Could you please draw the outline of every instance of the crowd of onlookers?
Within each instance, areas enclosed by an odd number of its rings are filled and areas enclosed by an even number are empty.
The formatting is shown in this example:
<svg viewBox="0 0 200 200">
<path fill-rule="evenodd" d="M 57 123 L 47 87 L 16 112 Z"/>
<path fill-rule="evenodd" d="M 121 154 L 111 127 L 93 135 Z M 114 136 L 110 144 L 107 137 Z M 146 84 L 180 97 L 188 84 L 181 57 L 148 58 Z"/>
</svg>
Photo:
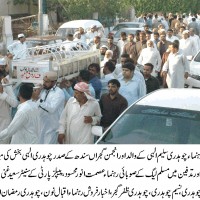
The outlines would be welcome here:
<svg viewBox="0 0 200 200">
<path fill-rule="evenodd" d="M 126 35 L 126 32 L 121 32 L 121 38 L 116 42 L 111 34 L 103 43 L 102 33 L 97 30 L 94 25 L 87 34 L 81 26 L 74 35 L 69 35 L 67 40 L 84 41 L 89 38 L 89 42 L 91 47 L 91 51 L 99 49 L 100 53 L 101 63 L 91 63 L 86 70 L 81 70 L 78 77 L 72 80 L 63 80 L 57 84 L 57 73 L 52 71 L 45 73 L 43 79 L 43 85 L 22 84 L 14 91 L 12 85 L 9 85 L 8 64 L 4 57 L 0 58 L 0 91 L 0 142 L 6 144 L 10 143 L 41 144 L 90 144 L 94 143 L 94 138 L 91 133 L 92 125 L 101 125 L 105 131 L 125 109 L 140 98 L 147 94 L 161 87 L 168 88 L 184 88 L 185 81 L 189 76 L 190 71 L 188 59 L 191 59 L 200 49 L 200 16 L 191 14 L 188 16 L 169 13 L 168 16 L 152 14 L 142 15 L 138 19 L 139 22 L 144 23 L 144 30 L 138 30 L 135 35 L 131 34 Z M 19 41 L 13 44 L 8 47 L 9 52 L 8 59 L 18 59 L 16 52 L 25 47 L 25 36 L 19 33 L 18 37 Z"/>
</svg>

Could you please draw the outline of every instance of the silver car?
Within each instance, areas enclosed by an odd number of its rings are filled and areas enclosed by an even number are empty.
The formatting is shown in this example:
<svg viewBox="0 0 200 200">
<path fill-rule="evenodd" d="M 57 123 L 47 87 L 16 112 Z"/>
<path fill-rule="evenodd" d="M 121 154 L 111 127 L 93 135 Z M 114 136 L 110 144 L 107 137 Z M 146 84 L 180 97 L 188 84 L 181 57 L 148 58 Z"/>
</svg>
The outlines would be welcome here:
<svg viewBox="0 0 200 200">
<path fill-rule="evenodd" d="M 111 34 L 113 34 L 113 35 L 118 31 L 123 28 L 142 28 L 144 25 L 144 23 L 136 22 L 122 22 L 118 24 L 113 28 L 112 32 L 111 30 Z"/>
<path fill-rule="evenodd" d="M 99 144 L 200 144 L 200 133 L 199 129 L 200 125 L 200 94 L 199 90 L 190 88 L 184 88 L 182 89 L 161 89 L 153 92 L 142 98 L 134 103 L 121 114 L 118 118 L 105 132 L 96 143 Z M 101 135 L 101 127 L 93 127 L 92 131 L 94 135 Z"/>
</svg>

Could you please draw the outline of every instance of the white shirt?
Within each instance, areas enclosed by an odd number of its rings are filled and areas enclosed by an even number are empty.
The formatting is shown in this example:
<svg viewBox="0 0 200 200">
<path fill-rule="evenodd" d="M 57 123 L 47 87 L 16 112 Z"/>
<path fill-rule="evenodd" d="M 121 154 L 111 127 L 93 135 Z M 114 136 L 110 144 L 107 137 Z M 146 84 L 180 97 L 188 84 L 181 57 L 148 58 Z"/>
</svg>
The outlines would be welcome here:
<svg viewBox="0 0 200 200">
<path fill-rule="evenodd" d="M 13 55 L 13 58 L 14 60 L 19 59 L 25 59 L 27 55 L 27 46 L 26 42 L 20 43 L 22 42 L 19 41 L 15 42 L 7 47 L 8 51 Z"/>
<path fill-rule="evenodd" d="M 87 43 L 91 42 L 92 40 L 93 42 L 94 37 L 97 36 L 98 36 L 98 32 L 97 31 L 93 32 L 89 31 L 86 33 L 86 37 L 89 41 Z"/>
<path fill-rule="evenodd" d="M 157 71 L 158 73 L 161 69 L 161 62 L 162 62 L 159 51 L 155 48 L 149 48 L 149 47 L 142 49 L 142 50 L 137 62 L 139 62 L 137 63 L 144 66 L 147 63 L 151 63 L 154 67 L 152 74 L 152 76 L 157 76 Z"/>
<path fill-rule="evenodd" d="M 120 39 L 117 43 L 118 49 L 119 47 L 120 55 L 121 55 L 123 51 L 125 44 L 129 43 L 128 42 L 127 40 L 122 40 Z"/>
<path fill-rule="evenodd" d="M 65 143 L 70 144 L 91 144 L 94 142 L 94 138 L 91 132 L 92 125 L 96 125 L 99 121 L 100 123 L 101 113 L 99 103 L 93 98 L 92 97 L 88 99 L 88 100 L 85 104 L 80 107 L 80 105 L 77 100 L 73 97 L 71 97 L 68 101 L 61 115 L 59 123 L 60 123 L 59 129 L 59 133 L 63 134 L 64 132 L 65 136 Z M 84 116 L 91 116 L 93 120 L 92 124 L 88 124 L 84 123 Z"/>
<path fill-rule="evenodd" d="M 123 77 L 122 70 L 122 65 L 120 64 L 116 64 L 116 67 L 114 72 L 113 73 L 113 74 L 116 79 L 119 79 Z M 135 66 L 134 75 L 136 78 L 140 79 L 143 83 L 144 85 L 145 83 L 144 77 L 137 66 Z"/>
<path fill-rule="evenodd" d="M 174 40 L 179 40 L 179 38 L 175 36 L 169 37 L 167 34 L 166 39 L 167 41 L 174 42 Z"/>
<path fill-rule="evenodd" d="M 140 98 L 146 95 L 146 85 L 142 83 L 142 81 L 136 77 L 134 75 L 133 78 L 127 82 L 124 79 L 124 78 L 119 79 L 121 85 L 119 91 L 120 94 L 125 97 L 128 103 L 128 107 L 129 106 Z"/>
<path fill-rule="evenodd" d="M 81 36 L 80 40 L 85 43 L 86 43 L 86 39 L 87 39 L 85 32 L 84 34 L 81 34 Z"/>
<path fill-rule="evenodd" d="M 179 49 L 182 50 L 183 54 L 186 56 L 194 56 L 197 52 L 196 46 L 193 40 L 189 38 L 185 39 L 180 39 L 179 42 Z"/>
<path fill-rule="evenodd" d="M 12 136 L 11 143 L 12 144 L 38 144 L 39 138 L 40 125 L 40 121 L 38 109 L 37 104 L 31 100 L 28 100 L 28 101 L 21 103 L 18 107 L 17 113 L 8 127 L 0 133 L 0 139 L 5 139 Z"/>
<path fill-rule="evenodd" d="M 168 30 L 169 28 L 168 22 L 164 19 L 162 19 L 161 22 L 165 28 L 165 30 Z"/>
<path fill-rule="evenodd" d="M 18 103 L 18 102 L 15 96 L 13 91 L 12 86 L 7 86 L 3 88 L 4 90 L 4 92 L 2 93 L 0 93 L 0 132 L 6 128 L 7 128 L 11 121 L 11 112 L 10 108 L 13 107 L 17 107 Z M 8 143 L 10 141 L 9 137 L 7 141 L 0 142 L 1 143 Z"/>
<path fill-rule="evenodd" d="M 189 64 L 186 57 L 182 54 L 182 53 L 178 52 L 175 54 L 170 53 L 168 58 L 163 67 L 163 71 L 164 71 L 168 72 L 166 81 L 169 88 L 184 88 L 184 85 L 185 81 L 184 76 L 185 72 L 189 72 Z"/>
<path fill-rule="evenodd" d="M 60 116 L 64 108 L 65 98 L 63 91 L 59 88 L 58 87 L 54 87 L 50 89 L 49 93 L 47 93 L 47 90 L 42 90 L 40 98 L 37 103 L 39 107 L 40 117 L 41 121 L 41 125 L 40 144 L 55 144 L 57 143 L 57 139 L 58 133 L 57 131 L 59 126 L 59 122 Z M 44 100 L 41 102 L 39 101 Z"/>
<path fill-rule="evenodd" d="M 190 39 L 193 40 L 194 43 L 196 47 L 197 51 L 199 51 L 200 49 L 200 40 L 199 36 L 198 36 L 194 34 L 192 37 L 190 34 Z"/>
</svg>

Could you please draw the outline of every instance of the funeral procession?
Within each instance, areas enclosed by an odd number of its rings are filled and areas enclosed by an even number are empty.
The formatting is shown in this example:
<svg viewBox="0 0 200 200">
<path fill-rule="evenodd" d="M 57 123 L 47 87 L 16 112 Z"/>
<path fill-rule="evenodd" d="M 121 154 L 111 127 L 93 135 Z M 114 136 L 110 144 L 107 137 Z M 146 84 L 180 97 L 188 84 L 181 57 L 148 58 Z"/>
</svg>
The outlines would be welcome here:
<svg viewBox="0 0 200 200">
<path fill-rule="evenodd" d="M 0 139 L 0 144 L 141 144 L 200 144 L 200 5 L 199 0 L 170 0 L 166 1 L 154 0 L 117 0 L 113 1 L 57 0 L 0 0 Z"/>
</svg>

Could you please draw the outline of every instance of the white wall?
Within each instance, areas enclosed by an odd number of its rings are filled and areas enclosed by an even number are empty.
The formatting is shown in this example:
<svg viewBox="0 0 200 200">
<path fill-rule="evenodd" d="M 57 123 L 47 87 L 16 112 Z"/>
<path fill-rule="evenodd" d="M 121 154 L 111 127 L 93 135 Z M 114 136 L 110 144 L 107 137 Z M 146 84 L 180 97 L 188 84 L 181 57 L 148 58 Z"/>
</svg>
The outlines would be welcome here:
<svg viewBox="0 0 200 200">
<path fill-rule="evenodd" d="M 0 15 L 3 16 L 7 15 L 20 14 L 25 14 L 29 12 L 28 9 L 28 5 L 22 4 L 15 5 L 13 4 L 13 0 L 0 0 Z M 31 11 L 32 12 L 34 11 L 35 12 L 33 9 L 30 9 Z M 31 13 L 31 14 L 35 14 L 35 13 Z"/>
</svg>

